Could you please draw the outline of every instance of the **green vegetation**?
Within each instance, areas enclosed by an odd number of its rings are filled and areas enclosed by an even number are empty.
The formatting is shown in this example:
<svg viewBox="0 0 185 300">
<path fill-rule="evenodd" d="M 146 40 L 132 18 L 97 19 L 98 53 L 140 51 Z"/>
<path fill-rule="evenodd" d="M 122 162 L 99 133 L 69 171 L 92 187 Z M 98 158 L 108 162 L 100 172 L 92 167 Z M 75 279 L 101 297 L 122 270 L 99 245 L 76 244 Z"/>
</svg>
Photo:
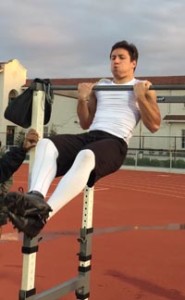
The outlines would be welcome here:
<svg viewBox="0 0 185 300">
<path fill-rule="evenodd" d="M 136 159 L 131 157 L 127 157 L 124 163 L 124 165 L 131 166 L 136 166 L 151 167 L 166 168 L 170 168 L 170 159 L 160 159 L 154 158 L 156 159 L 146 157 L 140 158 L 137 159 L 137 163 L 136 160 Z M 179 168 L 184 169 L 185 167 L 185 160 L 181 159 L 173 159 L 171 162 L 171 167 L 174 168 Z"/>
</svg>

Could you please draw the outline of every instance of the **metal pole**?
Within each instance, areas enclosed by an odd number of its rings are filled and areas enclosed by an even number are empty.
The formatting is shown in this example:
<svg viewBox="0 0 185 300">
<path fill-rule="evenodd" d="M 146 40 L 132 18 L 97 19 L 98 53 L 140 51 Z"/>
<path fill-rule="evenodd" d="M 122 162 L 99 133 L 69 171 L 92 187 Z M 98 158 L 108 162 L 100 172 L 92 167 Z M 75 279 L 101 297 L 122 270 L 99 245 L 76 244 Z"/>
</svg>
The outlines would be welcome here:
<svg viewBox="0 0 185 300">
<path fill-rule="evenodd" d="M 129 85 L 95 85 L 93 88 L 94 91 L 133 91 L 133 86 Z M 157 96 L 157 102 L 160 103 L 185 103 L 185 95 L 183 96 L 173 95 L 175 96 L 159 96 L 161 95 Z M 171 90 L 184 90 L 185 92 L 185 85 L 152 85 L 150 88 L 150 90 L 158 90 L 162 91 Z M 54 85 L 50 87 L 52 88 L 50 89 L 54 90 L 69 91 L 67 90 L 77 91 L 78 89 L 78 85 Z"/>
<path fill-rule="evenodd" d="M 92 252 L 91 254 L 92 247 L 93 221 L 93 216 L 94 194 L 94 187 L 90 187 L 86 186 L 84 190 L 83 208 L 83 212 L 82 225 L 81 232 L 79 240 L 80 244 L 79 263 L 79 276 L 84 278 L 84 283 L 82 287 L 78 289 L 76 289 L 76 298 L 82 300 L 88 300 L 90 295 L 90 278 L 91 264 Z"/>
<path fill-rule="evenodd" d="M 34 295 L 36 293 L 35 284 L 35 276 L 36 258 L 36 254 L 38 250 L 38 243 L 39 237 L 34 237 L 36 238 L 31 239 L 24 235 L 23 245 L 22 250 L 23 255 L 22 278 L 21 289 L 19 293 L 19 300 L 23 300 Z M 45 92 L 41 90 L 40 91 L 38 86 L 37 89 L 33 93 L 32 114 L 32 118 L 31 127 L 35 129 L 38 133 L 41 138 L 43 135 L 44 112 L 45 102 Z M 29 181 L 33 162 L 34 158 L 34 149 L 32 149 L 30 153 L 29 170 Z"/>
<path fill-rule="evenodd" d="M 123 85 L 120 84 L 116 85 L 95 85 L 93 88 L 93 90 L 100 91 L 112 91 L 116 90 L 118 91 L 122 90 L 127 91 L 132 91 L 133 89 L 133 85 Z M 149 89 L 152 90 L 185 90 L 185 84 L 179 84 L 181 85 L 176 84 L 178 85 L 151 85 Z M 73 90 L 78 90 L 78 85 L 52 85 L 51 88 L 53 90 Z"/>
</svg>

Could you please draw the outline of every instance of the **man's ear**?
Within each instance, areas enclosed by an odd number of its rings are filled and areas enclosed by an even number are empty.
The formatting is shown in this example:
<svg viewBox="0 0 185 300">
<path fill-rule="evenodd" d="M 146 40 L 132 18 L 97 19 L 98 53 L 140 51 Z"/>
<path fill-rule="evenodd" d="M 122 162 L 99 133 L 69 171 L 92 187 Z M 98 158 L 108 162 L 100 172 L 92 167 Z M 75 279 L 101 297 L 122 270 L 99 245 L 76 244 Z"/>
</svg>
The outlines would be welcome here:
<svg viewBox="0 0 185 300">
<path fill-rule="evenodd" d="M 136 60 L 133 60 L 132 62 L 134 70 L 136 68 L 137 64 Z"/>
</svg>

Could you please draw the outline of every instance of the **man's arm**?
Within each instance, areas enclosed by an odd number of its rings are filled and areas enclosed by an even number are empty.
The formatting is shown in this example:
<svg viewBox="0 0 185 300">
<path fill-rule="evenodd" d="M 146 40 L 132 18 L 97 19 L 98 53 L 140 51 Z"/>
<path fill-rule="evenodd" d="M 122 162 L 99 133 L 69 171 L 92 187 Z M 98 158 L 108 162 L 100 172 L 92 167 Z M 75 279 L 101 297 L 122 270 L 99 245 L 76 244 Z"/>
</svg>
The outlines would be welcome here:
<svg viewBox="0 0 185 300">
<path fill-rule="evenodd" d="M 27 151 L 28 151 L 35 146 L 38 141 L 38 136 L 37 132 L 33 129 L 30 129 L 26 135 L 22 146 L 20 147 L 13 147 L 7 152 L 6 152 L 0 160 L 0 183 L 1 183 L 9 179 L 14 172 L 18 169 L 23 162 L 26 156 Z"/>
<path fill-rule="evenodd" d="M 161 117 L 159 108 L 157 102 L 157 98 L 156 94 L 154 90 L 149 90 L 149 88 L 151 84 L 149 81 L 141 81 L 143 82 L 139 82 L 134 85 L 134 90 L 137 100 L 140 109 L 141 117 L 142 120 L 144 124 L 147 128 L 149 130 L 153 133 L 157 131 L 159 129 L 161 121 Z"/>
<path fill-rule="evenodd" d="M 78 97 L 77 112 L 79 119 L 81 128 L 84 129 L 88 129 L 90 126 L 93 120 L 96 110 L 96 98 L 94 93 L 92 90 L 94 84 L 90 83 L 82 83 L 78 85 Z"/>
</svg>

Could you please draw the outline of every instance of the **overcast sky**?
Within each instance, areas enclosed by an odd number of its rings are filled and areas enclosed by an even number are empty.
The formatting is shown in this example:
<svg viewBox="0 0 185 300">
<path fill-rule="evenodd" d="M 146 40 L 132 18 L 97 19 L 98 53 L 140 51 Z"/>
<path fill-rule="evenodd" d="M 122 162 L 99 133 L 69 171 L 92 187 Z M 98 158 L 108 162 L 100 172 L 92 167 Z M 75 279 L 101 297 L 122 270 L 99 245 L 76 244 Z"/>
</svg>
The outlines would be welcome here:
<svg viewBox="0 0 185 300">
<path fill-rule="evenodd" d="M 162 76 L 185 75 L 185 0 L 81 0 L 7 0 L 0 2 L 0 39 L 1 43 L 0 52 L 0 61 L 7 61 L 14 58 L 18 59 L 28 71 L 27 76 L 29 79 L 37 77 L 61 78 L 88 77 L 106 77 L 111 76 L 110 69 L 109 53 L 112 46 L 115 42 L 125 39 L 133 43 L 138 47 L 139 53 L 139 60 L 136 72 L 136 76 Z"/>
</svg>

